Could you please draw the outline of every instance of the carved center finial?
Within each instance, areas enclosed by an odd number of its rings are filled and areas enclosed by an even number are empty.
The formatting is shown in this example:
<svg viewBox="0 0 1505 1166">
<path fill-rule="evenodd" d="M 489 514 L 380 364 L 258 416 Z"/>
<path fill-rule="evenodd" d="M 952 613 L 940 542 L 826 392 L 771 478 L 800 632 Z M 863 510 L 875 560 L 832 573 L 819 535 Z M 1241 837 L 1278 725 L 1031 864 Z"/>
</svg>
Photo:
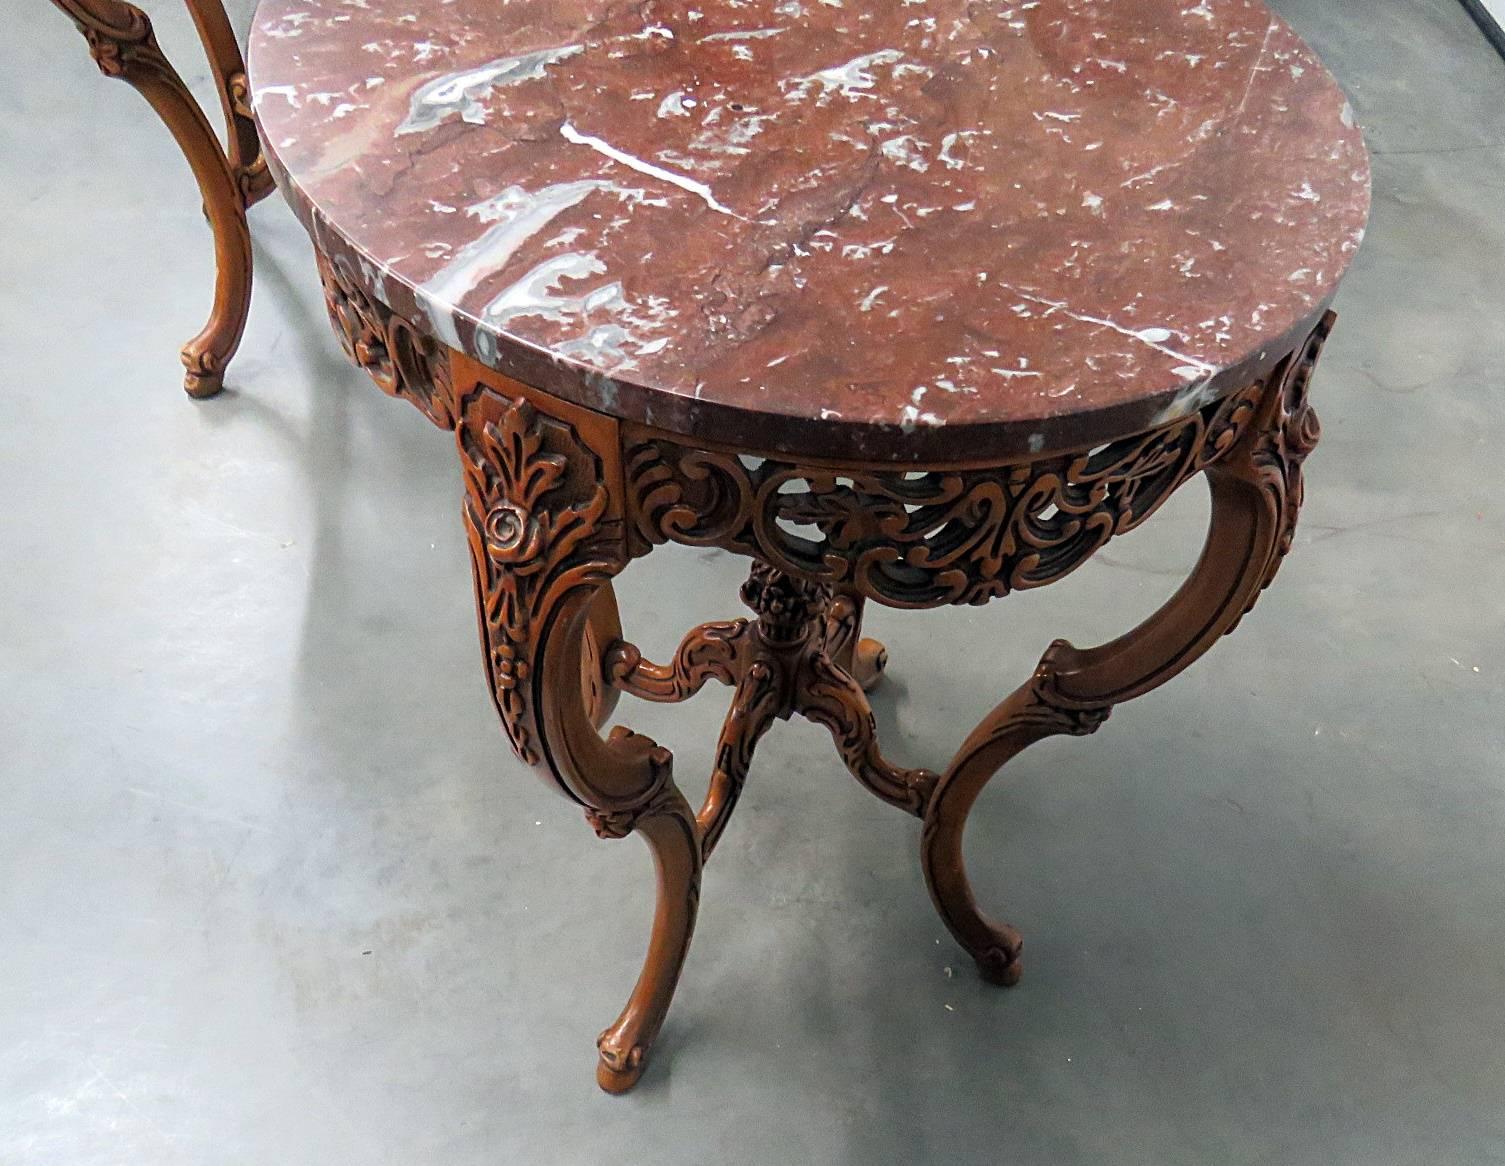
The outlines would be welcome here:
<svg viewBox="0 0 1505 1166">
<path fill-rule="evenodd" d="M 814 626 L 822 622 L 833 597 L 831 586 L 794 577 L 762 563 L 755 563 L 741 590 L 741 598 L 759 617 L 759 628 L 767 639 L 777 642 L 792 642 L 801 638 Z"/>
</svg>

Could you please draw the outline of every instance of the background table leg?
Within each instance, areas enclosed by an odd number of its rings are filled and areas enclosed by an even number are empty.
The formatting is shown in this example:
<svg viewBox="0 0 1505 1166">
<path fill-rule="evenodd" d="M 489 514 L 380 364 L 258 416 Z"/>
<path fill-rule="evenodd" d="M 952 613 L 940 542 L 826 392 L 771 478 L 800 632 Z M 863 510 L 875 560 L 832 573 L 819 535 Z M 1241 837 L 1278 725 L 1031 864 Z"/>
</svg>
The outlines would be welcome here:
<svg viewBox="0 0 1505 1166">
<path fill-rule="evenodd" d="M 209 319 L 200 332 L 183 346 L 181 357 L 186 369 L 184 388 L 194 398 L 210 397 L 222 389 L 225 367 L 239 345 L 249 311 L 252 259 L 241 179 L 178 73 L 162 54 L 145 13 L 122 0 L 53 0 L 74 22 L 89 42 L 92 55 L 104 74 L 126 80 L 152 105 L 179 145 L 194 174 L 213 233 L 217 268 L 214 301 Z M 247 190 L 259 197 L 269 189 L 268 181 L 249 171 Z M 204 36 L 201 8 L 192 6 Z M 240 59 L 231 36 L 228 47 Z"/>
</svg>

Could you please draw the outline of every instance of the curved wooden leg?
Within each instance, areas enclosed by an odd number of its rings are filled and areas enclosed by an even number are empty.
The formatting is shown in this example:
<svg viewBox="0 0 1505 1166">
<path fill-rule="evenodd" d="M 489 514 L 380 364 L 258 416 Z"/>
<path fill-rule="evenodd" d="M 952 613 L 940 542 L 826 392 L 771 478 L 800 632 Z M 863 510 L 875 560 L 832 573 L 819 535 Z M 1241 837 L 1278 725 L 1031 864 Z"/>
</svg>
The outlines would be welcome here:
<svg viewBox="0 0 1505 1166">
<path fill-rule="evenodd" d="M 635 819 L 630 828 L 641 834 L 653 853 L 657 879 L 656 907 L 649 948 L 642 972 L 620 1017 L 598 1037 L 597 1081 L 601 1088 L 610 1093 L 623 1093 L 636 1084 L 645 1067 L 648 1052 L 666 1016 L 688 950 L 698 907 L 702 863 L 701 844 L 690 806 L 671 782 Z M 614 837 L 618 824 L 591 818 L 601 836 Z"/>
<path fill-rule="evenodd" d="M 150 103 L 174 137 L 194 173 L 213 233 L 217 270 L 213 308 L 204 328 L 183 346 L 181 357 L 186 369 L 184 388 L 194 398 L 210 397 L 222 389 L 225 366 L 239 345 L 249 310 L 252 258 L 241 183 L 198 104 L 160 50 L 146 14 L 122 0 L 53 0 L 74 22 L 89 42 L 91 53 L 104 74 L 126 80 Z"/>
<path fill-rule="evenodd" d="M 1064 710 L 1051 705 L 1047 691 L 1051 673 L 1044 662 L 1033 679 L 1000 704 L 975 731 L 942 776 L 926 809 L 920 844 L 922 869 L 933 903 L 954 939 L 974 958 L 984 979 L 1007 987 L 1017 983 L 1022 972 L 1020 934 L 1014 926 L 992 920 L 978 907 L 965 871 L 962 844 L 967 817 L 982 788 L 1007 761 L 1032 742 L 1059 733 L 1080 735 L 1092 732 L 1108 714 L 1108 709 Z"/>
<path fill-rule="evenodd" d="M 922 816 L 939 776 L 928 769 L 905 769 L 886 760 L 878 748 L 876 722 L 859 681 L 823 652 L 815 652 L 802 662 L 801 678 L 796 686 L 796 709 L 808 719 L 829 729 L 845 764 L 858 781 L 883 800 L 917 816 Z"/>
<path fill-rule="evenodd" d="M 607 1091 L 622 1092 L 638 1081 L 671 1000 L 691 937 L 699 893 L 701 841 L 694 817 L 672 778 L 670 754 L 647 738 L 617 727 L 606 738 L 597 730 L 604 698 L 592 691 L 591 677 L 604 678 L 600 645 L 620 637 L 608 581 L 625 565 L 628 555 L 621 515 L 619 447 L 615 421 L 549 400 L 547 413 L 531 404 L 525 389 L 453 356 L 453 381 L 460 395 L 457 438 L 467 493 L 465 509 L 487 673 L 498 712 L 514 750 L 557 790 L 581 805 L 598 836 L 616 838 L 640 832 L 653 853 L 658 874 L 657 908 L 646 962 L 623 1014 L 599 1039 L 598 1081 Z"/>
<path fill-rule="evenodd" d="M 882 679 L 888 660 L 886 647 L 879 640 L 861 637 L 865 598 L 855 593 L 839 593 L 832 600 L 826 620 L 826 649 L 836 666 L 855 680 L 863 691 L 872 691 Z"/>
<path fill-rule="evenodd" d="M 1271 579 L 1290 544 L 1302 496 L 1301 464 L 1316 443 L 1319 426 L 1306 398 L 1310 373 L 1332 322 L 1330 314 L 1308 343 L 1269 384 L 1259 402 L 1257 419 L 1228 451 L 1212 450 L 1206 471 L 1213 500 L 1210 527 L 1200 560 L 1183 587 L 1157 612 L 1128 634 L 1098 647 L 1080 650 L 1060 641 L 1050 647 L 1031 680 L 1008 697 L 973 731 L 941 778 L 925 816 L 921 842 L 921 862 L 933 902 L 953 936 L 973 956 L 986 979 L 1007 985 L 1017 982 L 1021 973 L 1019 932 L 989 918 L 979 909 L 965 873 L 961 844 L 969 810 L 990 778 L 1023 748 L 1049 735 L 1091 733 L 1104 721 L 1113 705 L 1150 691 L 1186 668 L 1236 625 Z"/>
<path fill-rule="evenodd" d="M 217 87 L 226 128 L 227 160 L 236 179 L 243 206 L 248 208 L 275 189 L 260 143 L 249 101 L 249 88 L 240 47 L 221 0 L 186 0 Z"/>
<path fill-rule="evenodd" d="M 753 624 L 746 618 L 700 624 L 685 636 L 668 665 L 660 665 L 644 659 L 636 645 L 621 639 L 607 647 L 605 664 L 608 680 L 618 689 L 650 701 L 668 703 L 684 701 L 697 693 L 712 678 L 726 685 L 734 685 L 744 670 Z"/>
<path fill-rule="evenodd" d="M 618 703 L 620 691 L 609 679 L 607 658 L 612 646 L 621 642 L 622 630 L 619 611 L 613 586 L 608 582 L 597 591 L 588 611 L 583 649 L 581 682 L 592 724 L 599 729 L 610 718 Z"/>
<path fill-rule="evenodd" d="M 760 659 L 752 662 L 738 680 L 731 705 L 717 743 L 715 764 L 705 801 L 696 817 L 702 837 L 702 858 L 708 858 L 725 829 L 745 783 L 756 745 L 772 723 L 784 710 L 786 703 L 786 687 L 776 662 Z"/>
</svg>

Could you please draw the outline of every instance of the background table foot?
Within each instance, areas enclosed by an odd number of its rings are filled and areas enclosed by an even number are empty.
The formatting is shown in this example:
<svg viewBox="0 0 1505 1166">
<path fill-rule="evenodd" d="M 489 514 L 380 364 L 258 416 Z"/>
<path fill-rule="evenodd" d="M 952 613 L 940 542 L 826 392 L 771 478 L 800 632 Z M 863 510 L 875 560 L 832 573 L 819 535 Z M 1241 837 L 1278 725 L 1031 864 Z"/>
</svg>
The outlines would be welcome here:
<svg viewBox="0 0 1505 1166">
<path fill-rule="evenodd" d="M 887 649 L 881 642 L 871 638 L 862 638 L 854 649 L 850 673 L 865 693 L 876 688 L 884 676 L 888 662 Z"/>
<path fill-rule="evenodd" d="M 602 1052 L 601 1056 L 598 1060 L 596 1076 L 598 1085 L 605 1092 L 616 1095 L 628 1092 L 636 1085 L 646 1067 L 646 1063 L 640 1057 L 629 1067 L 621 1069 L 613 1067 L 606 1059 L 606 1053 Z"/>
</svg>

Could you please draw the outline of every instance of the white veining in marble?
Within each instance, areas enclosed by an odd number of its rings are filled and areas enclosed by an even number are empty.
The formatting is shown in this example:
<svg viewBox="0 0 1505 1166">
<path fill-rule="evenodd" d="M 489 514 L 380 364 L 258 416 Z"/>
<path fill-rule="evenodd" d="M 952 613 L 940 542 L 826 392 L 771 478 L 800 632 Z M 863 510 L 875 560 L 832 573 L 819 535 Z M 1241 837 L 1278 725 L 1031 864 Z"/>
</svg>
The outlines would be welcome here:
<svg viewBox="0 0 1505 1166">
<path fill-rule="evenodd" d="M 496 88 L 542 78 L 548 65 L 564 60 L 583 51 L 583 46 L 577 44 L 540 50 L 499 59 L 478 67 L 440 76 L 424 84 L 413 95 L 408 116 L 396 129 L 398 136 L 433 129 L 455 114 L 469 124 L 485 124 L 486 114 L 482 100 Z"/>
<path fill-rule="evenodd" d="M 713 211 L 739 219 L 744 217 L 718 201 L 707 185 L 644 160 L 619 149 L 598 137 L 581 133 L 567 120 L 559 126 L 560 136 L 573 144 L 587 146 L 603 156 L 639 173 L 667 182 L 698 197 Z"/>
<path fill-rule="evenodd" d="M 562 212 L 581 203 L 592 191 L 613 189 L 612 184 L 602 180 L 587 180 L 548 186 L 532 192 L 513 185 L 495 197 L 468 207 L 465 214 L 489 226 L 475 239 L 460 249 L 451 260 L 422 286 L 430 305 L 430 318 L 440 338 L 456 348 L 460 342 L 454 319 L 454 307 L 485 278 L 503 267 L 518 248 L 550 224 Z"/>
</svg>

